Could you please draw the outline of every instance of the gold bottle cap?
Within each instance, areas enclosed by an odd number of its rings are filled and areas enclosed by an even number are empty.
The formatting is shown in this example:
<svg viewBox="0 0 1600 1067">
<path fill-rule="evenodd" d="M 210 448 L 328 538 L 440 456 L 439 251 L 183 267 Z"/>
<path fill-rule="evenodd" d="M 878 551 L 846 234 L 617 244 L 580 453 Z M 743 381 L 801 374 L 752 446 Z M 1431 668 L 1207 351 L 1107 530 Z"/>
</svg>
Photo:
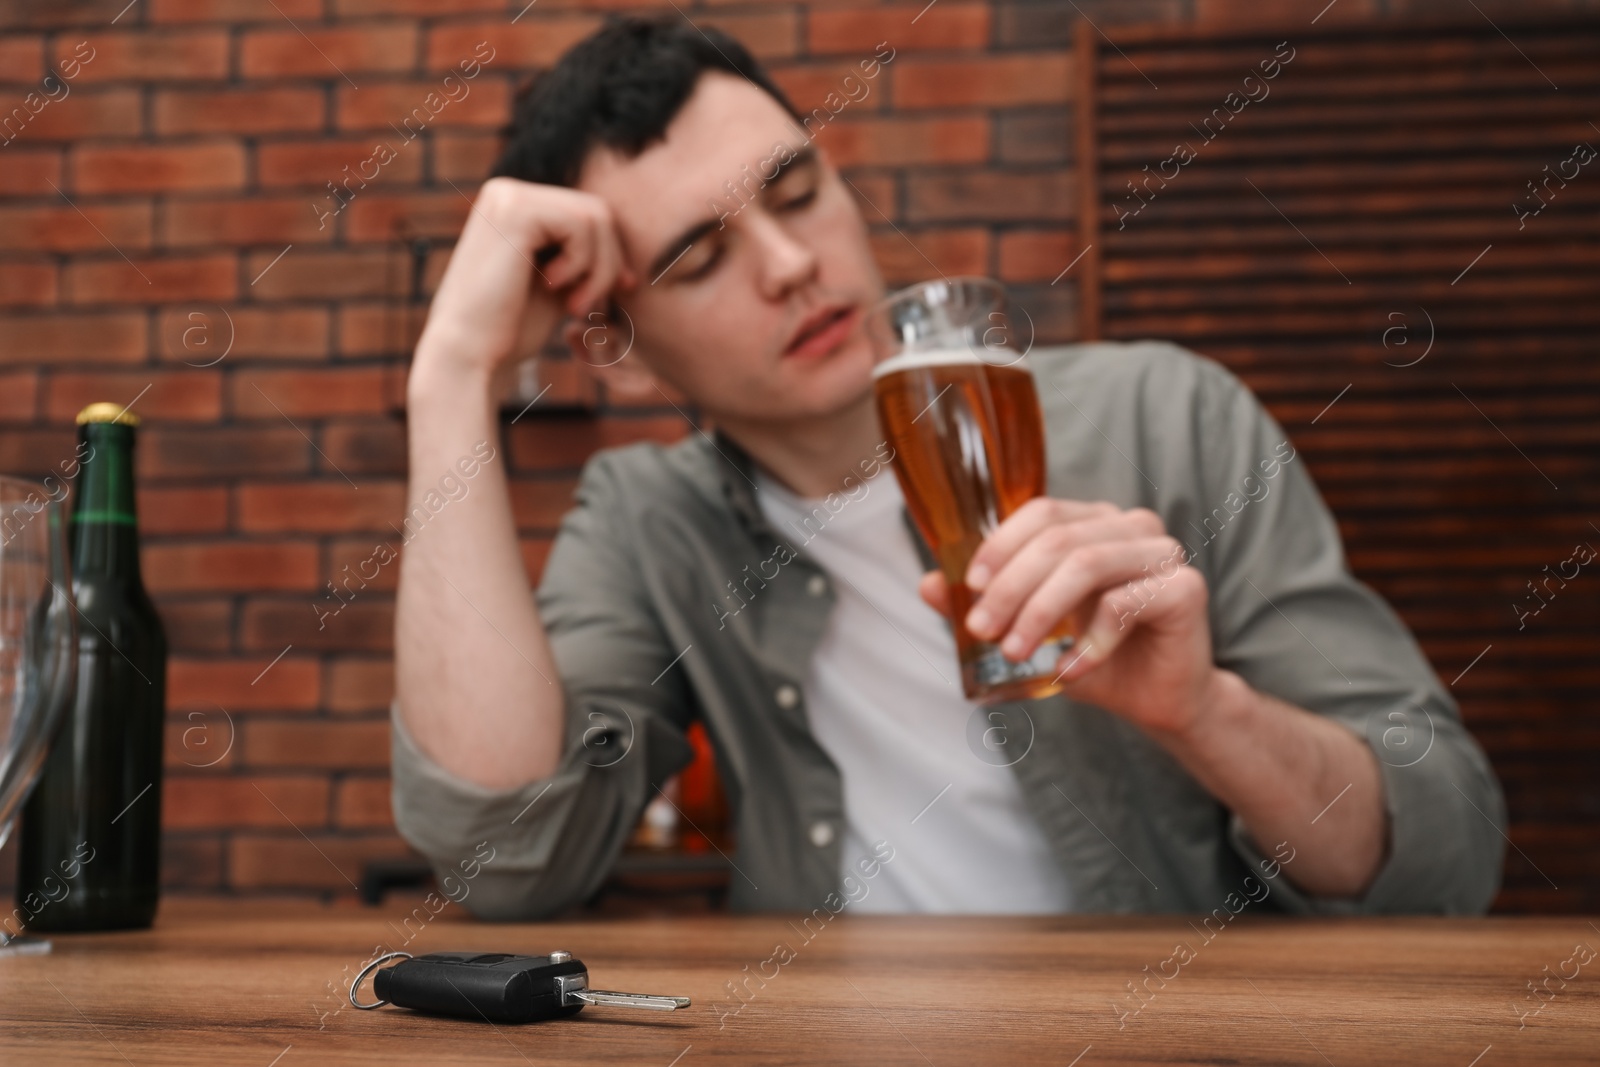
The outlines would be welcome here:
<svg viewBox="0 0 1600 1067">
<path fill-rule="evenodd" d="M 81 425 L 96 423 L 113 423 L 136 427 L 140 425 L 140 418 L 122 405 L 112 402 L 97 402 L 89 405 L 81 410 L 76 417 L 76 424 Z"/>
</svg>

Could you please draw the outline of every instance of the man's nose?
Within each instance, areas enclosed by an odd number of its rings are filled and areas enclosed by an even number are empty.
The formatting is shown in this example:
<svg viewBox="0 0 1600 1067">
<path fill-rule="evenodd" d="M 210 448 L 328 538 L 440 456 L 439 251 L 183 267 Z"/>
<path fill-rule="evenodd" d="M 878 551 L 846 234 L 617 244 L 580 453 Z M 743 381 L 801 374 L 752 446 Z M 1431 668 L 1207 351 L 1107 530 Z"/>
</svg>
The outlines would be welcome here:
<svg viewBox="0 0 1600 1067">
<path fill-rule="evenodd" d="M 749 213 L 747 221 L 747 235 L 757 259 L 759 280 L 762 296 L 774 300 L 782 299 L 795 289 L 814 280 L 818 266 L 817 256 L 811 248 L 799 241 L 771 215 L 763 211 Z"/>
</svg>

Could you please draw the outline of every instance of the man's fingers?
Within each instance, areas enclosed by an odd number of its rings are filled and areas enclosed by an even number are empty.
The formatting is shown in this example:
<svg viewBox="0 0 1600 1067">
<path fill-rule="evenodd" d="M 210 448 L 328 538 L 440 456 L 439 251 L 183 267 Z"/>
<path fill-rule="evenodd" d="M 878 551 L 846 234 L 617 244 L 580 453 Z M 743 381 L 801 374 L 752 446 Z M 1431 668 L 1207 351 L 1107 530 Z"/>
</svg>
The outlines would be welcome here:
<svg viewBox="0 0 1600 1067">
<path fill-rule="evenodd" d="M 565 212 L 542 221 L 547 233 L 560 247 L 560 251 L 542 270 L 542 278 L 553 291 L 563 290 L 588 271 L 595 259 L 597 238 L 596 218 L 586 212 Z"/>
<path fill-rule="evenodd" d="M 1061 676 L 1069 680 L 1079 677 L 1105 662 L 1132 631 L 1146 602 L 1125 584 L 1102 592 L 1075 645 L 1067 654 L 1067 664 Z"/>
<path fill-rule="evenodd" d="M 1063 676 L 1069 680 L 1080 677 L 1107 661 L 1120 645 L 1129 638 L 1140 624 L 1158 625 L 1168 614 L 1186 610 L 1192 600 L 1197 600 L 1203 605 L 1208 593 L 1203 575 L 1191 567 L 1167 567 L 1158 572 L 1159 582 L 1133 582 L 1105 590 L 1098 600 L 1080 638 L 1080 649 L 1075 649 Z"/>
<path fill-rule="evenodd" d="M 969 564 L 965 579 L 967 585 L 975 591 L 982 591 L 992 578 L 1021 547 L 1050 525 L 1082 520 L 1088 517 L 1107 517 L 1120 511 L 1116 506 L 1105 502 L 1089 502 L 1038 497 L 1023 504 L 986 537 Z"/>
<path fill-rule="evenodd" d="M 568 300 L 568 307 L 572 314 L 581 316 L 602 303 L 607 295 L 617 287 L 626 270 L 623 252 L 615 229 L 608 216 L 596 220 L 594 228 L 594 257 L 586 276 Z"/>
<path fill-rule="evenodd" d="M 1150 534 L 1145 524 L 1131 513 L 1113 509 L 1113 514 L 1089 513 L 1078 521 L 1046 525 L 1012 554 L 991 578 L 965 619 L 969 631 L 980 637 L 993 638 L 1004 632 L 1021 606 L 1059 564 L 1074 551 L 1088 544 L 1106 541 L 1129 541 Z"/>
<path fill-rule="evenodd" d="M 1151 596 L 1160 591 L 1152 585 L 1163 571 L 1170 575 L 1173 567 L 1181 565 L 1182 549 L 1172 538 L 1164 536 L 1119 542 L 1099 542 L 1076 550 L 1059 564 L 1020 609 L 1000 646 L 1005 656 L 1018 661 L 1032 654 L 1043 637 L 1090 595 L 1109 587 L 1133 581 L 1137 590 L 1149 586 Z"/>
</svg>

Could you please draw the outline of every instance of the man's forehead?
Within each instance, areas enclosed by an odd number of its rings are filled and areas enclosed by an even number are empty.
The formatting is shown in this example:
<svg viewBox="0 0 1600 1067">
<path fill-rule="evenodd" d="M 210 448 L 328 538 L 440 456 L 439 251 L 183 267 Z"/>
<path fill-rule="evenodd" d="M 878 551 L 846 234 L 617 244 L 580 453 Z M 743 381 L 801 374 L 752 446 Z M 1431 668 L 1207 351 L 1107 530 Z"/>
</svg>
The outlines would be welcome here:
<svg viewBox="0 0 1600 1067">
<path fill-rule="evenodd" d="M 724 183 L 744 184 L 746 165 L 758 184 L 742 194 L 748 198 L 759 185 L 761 164 L 774 156 L 780 143 L 795 151 L 807 142 L 802 129 L 771 95 L 742 78 L 720 72 L 703 74 L 686 103 L 668 125 L 665 136 L 631 159 L 605 145 L 589 153 L 576 187 L 602 197 L 612 209 L 630 262 L 640 266 L 660 251 L 662 245 L 697 222 L 739 207 L 731 197 Z"/>
</svg>

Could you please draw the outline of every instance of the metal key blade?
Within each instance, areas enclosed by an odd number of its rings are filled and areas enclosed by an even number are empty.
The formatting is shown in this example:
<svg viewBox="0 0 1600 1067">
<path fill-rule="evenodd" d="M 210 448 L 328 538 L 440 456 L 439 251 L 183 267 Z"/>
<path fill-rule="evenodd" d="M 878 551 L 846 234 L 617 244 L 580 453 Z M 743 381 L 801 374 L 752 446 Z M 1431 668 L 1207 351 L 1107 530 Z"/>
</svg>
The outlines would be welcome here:
<svg viewBox="0 0 1600 1067">
<path fill-rule="evenodd" d="M 650 995 L 589 989 L 571 991 L 567 995 L 593 1005 L 603 1005 L 662 1011 L 671 1011 L 690 1006 L 691 1000 L 687 997 Z"/>
</svg>

